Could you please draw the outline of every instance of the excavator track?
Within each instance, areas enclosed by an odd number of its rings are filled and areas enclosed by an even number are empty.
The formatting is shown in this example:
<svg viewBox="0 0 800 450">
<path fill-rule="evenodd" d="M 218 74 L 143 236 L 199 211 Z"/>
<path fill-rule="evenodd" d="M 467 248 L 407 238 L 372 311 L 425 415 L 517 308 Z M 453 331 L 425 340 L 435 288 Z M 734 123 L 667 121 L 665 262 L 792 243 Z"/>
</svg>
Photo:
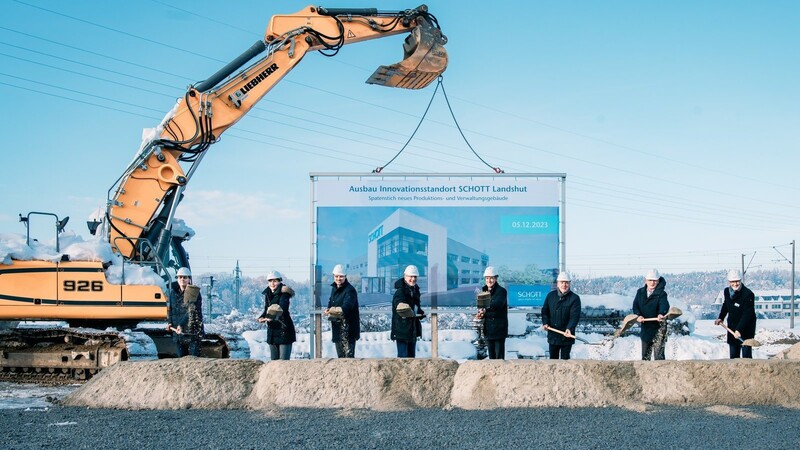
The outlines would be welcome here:
<svg viewBox="0 0 800 450">
<path fill-rule="evenodd" d="M 129 355 L 125 342 L 117 333 L 66 328 L 50 329 L 17 329 L 0 331 L 0 380 L 19 382 L 30 382 L 48 384 L 60 384 L 73 383 L 88 380 L 100 370 L 118 362 L 129 360 Z"/>
</svg>

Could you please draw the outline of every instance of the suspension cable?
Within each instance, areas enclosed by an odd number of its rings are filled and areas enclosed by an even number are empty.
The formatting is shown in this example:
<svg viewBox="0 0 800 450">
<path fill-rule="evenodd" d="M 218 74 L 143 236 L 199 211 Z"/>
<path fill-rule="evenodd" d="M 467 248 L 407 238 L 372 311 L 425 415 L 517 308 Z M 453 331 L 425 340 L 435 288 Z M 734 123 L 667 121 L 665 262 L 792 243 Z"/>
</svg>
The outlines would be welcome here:
<svg viewBox="0 0 800 450">
<path fill-rule="evenodd" d="M 439 84 L 442 84 L 442 92 L 443 94 L 452 118 L 456 126 L 464 141 L 476 157 L 487 166 L 493 170 L 496 174 L 505 173 L 500 167 L 494 167 L 488 163 L 476 152 L 467 139 L 458 123 L 451 106 L 445 90 L 444 86 L 442 82 L 442 75 L 439 78 Z"/>
<path fill-rule="evenodd" d="M 456 126 L 464 141 L 476 157 L 484 164 L 498 174 L 505 173 L 500 167 L 495 167 L 486 162 L 474 149 L 469 142 L 460 127 L 455 116 L 446 93 L 443 83 L 443 77 L 441 74 L 437 80 L 437 84 L 432 96 L 421 118 L 414 131 L 406 142 L 393 158 L 392 158 L 385 164 L 376 168 L 371 172 L 376 174 L 380 173 L 400 155 L 404 151 L 419 129 L 426 116 L 437 93 L 440 86 L 452 118 Z"/>
<path fill-rule="evenodd" d="M 441 84 L 442 77 L 440 75 L 436 87 L 426 108 L 425 111 L 413 132 L 406 142 L 393 158 L 390 159 L 387 163 L 382 166 L 380 166 L 373 170 L 372 173 L 381 173 L 383 169 L 393 162 L 405 149 L 414 137 L 416 133 L 419 129 L 427 114 L 435 97 L 439 87 Z"/>
</svg>

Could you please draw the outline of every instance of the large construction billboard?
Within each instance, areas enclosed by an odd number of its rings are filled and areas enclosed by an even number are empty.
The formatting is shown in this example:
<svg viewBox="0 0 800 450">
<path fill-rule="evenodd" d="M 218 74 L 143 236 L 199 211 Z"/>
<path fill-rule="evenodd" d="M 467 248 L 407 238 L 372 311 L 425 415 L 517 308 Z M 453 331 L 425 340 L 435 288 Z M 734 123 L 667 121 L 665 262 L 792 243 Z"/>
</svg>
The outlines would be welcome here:
<svg viewBox="0 0 800 450">
<path fill-rule="evenodd" d="M 475 306 L 475 290 L 484 285 L 483 274 L 488 265 L 498 269 L 500 284 L 509 290 L 509 306 L 524 307 L 541 306 L 562 265 L 564 217 L 564 174 L 491 175 L 456 174 L 355 175 L 351 174 L 312 174 L 312 248 L 323 307 L 330 293 L 331 271 L 335 263 L 347 266 L 349 280 L 359 292 L 359 301 L 362 306 L 385 306 L 390 304 L 396 283 L 407 265 L 416 265 L 420 273 L 418 281 L 423 294 L 423 304 L 441 306 Z"/>
</svg>

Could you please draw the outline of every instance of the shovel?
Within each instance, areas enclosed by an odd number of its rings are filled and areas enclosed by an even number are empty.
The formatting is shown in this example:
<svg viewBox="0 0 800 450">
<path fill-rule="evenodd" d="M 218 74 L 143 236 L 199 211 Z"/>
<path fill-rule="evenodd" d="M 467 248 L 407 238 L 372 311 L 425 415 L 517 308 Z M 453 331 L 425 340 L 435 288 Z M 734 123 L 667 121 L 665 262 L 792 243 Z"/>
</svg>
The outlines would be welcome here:
<svg viewBox="0 0 800 450">
<path fill-rule="evenodd" d="M 676 307 L 670 307 L 667 313 L 663 316 L 663 320 L 671 320 L 678 317 L 682 315 L 682 310 Z M 657 316 L 653 318 L 646 318 L 642 320 L 644 321 L 658 321 L 658 320 Z"/>
<path fill-rule="evenodd" d="M 628 314 L 623 320 L 621 325 L 619 329 L 614 332 L 614 337 L 619 337 L 636 323 L 639 316 L 635 314 Z"/>
<path fill-rule="evenodd" d="M 620 329 L 616 330 L 614 334 L 615 337 L 619 337 L 636 323 L 639 316 L 635 314 L 628 314 L 623 320 Z M 670 320 L 678 317 L 682 315 L 682 310 L 676 307 L 670 307 L 667 313 L 663 318 L 663 320 Z M 651 318 L 643 319 L 643 321 L 656 321 L 659 319 L 657 318 Z"/>
<path fill-rule="evenodd" d="M 567 336 L 566 332 L 550 327 L 549 326 L 546 330 L 555 332 L 563 336 L 576 339 L 586 344 L 591 345 L 600 345 L 604 344 L 602 342 L 598 343 L 593 343 L 581 338 L 574 335 Z"/>
<path fill-rule="evenodd" d="M 740 337 L 736 337 L 735 332 L 723 323 L 719 324 L 726 329 L 730 334 L 736 338 L 741 342 L 743 346 L 756 347 L 760 347 L 761 343 L 760 342 L 756 340 L 751 338 L 751 339 L 744 340 Z"/>
</svg>

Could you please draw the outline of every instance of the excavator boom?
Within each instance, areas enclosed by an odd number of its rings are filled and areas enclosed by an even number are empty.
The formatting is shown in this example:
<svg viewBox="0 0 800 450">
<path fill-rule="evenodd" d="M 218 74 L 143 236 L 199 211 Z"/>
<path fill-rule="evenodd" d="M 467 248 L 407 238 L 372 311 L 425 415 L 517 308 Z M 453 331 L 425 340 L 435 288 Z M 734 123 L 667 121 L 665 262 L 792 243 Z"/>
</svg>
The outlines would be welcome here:
<svg viewBox="0 0 800 450">
<path fill-rule="evenodd" d="M 398 12 L 380 12 L 374 9 L 337 9 L 309 6 L 294 14 L 272 16 L 263 41 L 258 41 L 240 56 L 207 79 L 190 87 L 182 100 L 158 128 L 159 136 L 142 147 L 134 160 L 110 192 L 107 214 L 109 240 L 113 249 L 131 260 L 164 260 L 171 237 L 171 224 L 183 190 L 208 147 L 241 118 L 299 63 L 308 52 L 317 51 L 332 57 L 343 45 L 409 32 L 404 44 L 404 60 L 391 65 L 379 67 L 366 83 L 412 89 L 424 88 L 441 75 L 447 66 L 446 39 L 442 34 L 435 17 L 423 6 Z"/>
</svg>

